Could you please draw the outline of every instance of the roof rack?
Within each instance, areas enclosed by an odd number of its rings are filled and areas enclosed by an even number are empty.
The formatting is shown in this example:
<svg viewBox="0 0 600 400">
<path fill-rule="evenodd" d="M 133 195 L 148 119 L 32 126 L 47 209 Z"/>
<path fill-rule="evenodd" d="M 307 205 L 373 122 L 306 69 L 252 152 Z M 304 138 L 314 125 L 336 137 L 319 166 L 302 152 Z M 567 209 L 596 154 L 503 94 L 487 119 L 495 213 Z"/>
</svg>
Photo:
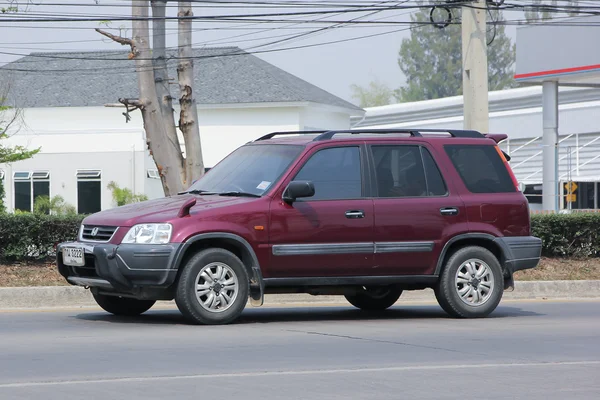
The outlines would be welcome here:
<svg viewBox="0 0 600 400">
<path fill-rule="evenodd" d="M 413 137 L 422 137 L 422 133 L 444 133 L 449 134 L 453 137 L 464 138 L 491 138 L 498 142 L 503 140 L 508 136 L 491 134 L 485 135 L 475 130 L 437 129 L 400 128 L 396 128 L 384 129 L 377 128 L 373 129 L 341 130 L 325 130 L 285 131 L 273 132 L 265 135 L 253 141 L 256 142 L 271 139 L 276 136 L 283 135 L 301 135 L 306 134 L 319 135 L 312 141 L 319 141 L 330 140 L 337 134 L 350 134 L 354 135 L 359 134 L 409 134 Z"/>
<path fill-rule="evenodd" d="M 335 134 L 343 133 L 356 134 L 366 133 L 377 134 L 389 134 L 404 133 L 409 134 L 414 137 L 422 137 L 422 133 L 428 132 L 435 133 L 447 133 L 454 137 L 467 138 L 485 138 L 485 136 L 478 131 L 470 130 L 454 130 L 432 129 L 417 129 L 413 128 L 405 129 L 397 129 L 394 128 L 390 129 L 371 129 L 349 130 L 332 130 L 324 132 L 314 139 L 313 141 L 331 140 Z"/>
<path fill-rule="evenodd" d="M 258 141 L 267 140 L 280 135 L 288 135 L 309 134 L 322 134 L 328 132 L 327 130 L 311 130 L 307 131 L 287 131 L 273 132 L 265 135 L 253 141 Z"/>
</svg>

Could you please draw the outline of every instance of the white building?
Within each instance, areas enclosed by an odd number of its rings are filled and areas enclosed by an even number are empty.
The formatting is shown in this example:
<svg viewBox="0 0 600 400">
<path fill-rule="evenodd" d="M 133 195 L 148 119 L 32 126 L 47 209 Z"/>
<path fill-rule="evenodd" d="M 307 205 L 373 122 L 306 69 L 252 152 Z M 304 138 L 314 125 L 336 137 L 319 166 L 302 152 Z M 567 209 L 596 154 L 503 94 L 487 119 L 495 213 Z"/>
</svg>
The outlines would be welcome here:
<svg viewBox="0 0 600 400">
<path fill-rule="evenodd" d="M 14 126 L 13 135 L 2 143 L 6 145 L 23 145 L 30 149 L 41 147 L 41 151 L 31 159 L 0 166 L 6 193 L 5 202 L 8 209 L 32 210 L 34 198 L 40 195 L 60 195 L 83 214 L 113 207 L 112 193 L 107 186 L 111 181 L 153 198 L 164 196 L 154 163 L 148 152 L 140 112 L 130 113 L 131 119 L 127 124 L 123 108 L 105 107 L 118 102 L 118 98 L 138 98 L 137 78 L 126 51 L 68 53 L 34 53 L 0 68 L 0 80 L 10 84 L 9 101 L 23 110 L 23 123 Z M 237 147 L 266 133 L 283 130 L 322 129 L 349 129 L 351 117 L 362 117 L 363 110 L 260 59 L 237 48 L 196 49 L 194 54 L 196 99 L 198 105 L 201 137 L 205 167 L 210 168 Z M 176 59 L 168 61 L 171 79 L 176 78 Z M 178 86 L 173 84 L 171 89 L 177 109 Z"/>
<path fill-rule="evenodd" d="M 568 208 L 565 183 L 572 180 L 578 185 L 570 208 L 577 209 L 600 209 L 600 88 L 573 88 L 561 87 L 559 91 L 559 121 L 557 155 L 558 159 L 558 175 L 560 183 L 560 208 Z M 510 137 L 500 145 L 512 158 L 510 163 L 518 180 L 527 185 L 526 194 L 534 211 L 542 208 L 543 118 L 542 95 L 542 86 L 534 86 L 489 93 L 489 121 L 490 133 L 505 133 Z M 367 108 L 365 116 L 353 118 L 352 124 L 357 128 L 398 128 L 463 129 L 463 102 L 462 95 L 448 98 Z"/>
</svg>

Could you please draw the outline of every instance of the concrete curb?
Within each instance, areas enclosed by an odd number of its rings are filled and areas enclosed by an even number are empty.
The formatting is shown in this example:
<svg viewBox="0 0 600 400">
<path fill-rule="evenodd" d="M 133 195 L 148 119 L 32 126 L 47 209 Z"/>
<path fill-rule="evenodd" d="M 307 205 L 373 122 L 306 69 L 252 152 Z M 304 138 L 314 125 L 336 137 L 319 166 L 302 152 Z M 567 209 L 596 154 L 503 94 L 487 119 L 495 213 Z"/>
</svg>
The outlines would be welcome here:
<svg viewBox="0 0 600 400">
<path fill-rule="evenodd" d="M 55 286 L 53 287 L 18 287 L 0 288 L 0 309 L 47 309 L 97 307 L 89 291 L 80 287 L 70 286 Z M 600 298 L 600 280 L 582 281 L 517 281 L 513 292 L 504 292 L 503 300 L 545 299 L 551 300 L 560 299 L 569 299 Z M 314 296 L 302 294 L 265 295 L 265 305 L 269 306 L 284 305 L 308 305 L 317 303 L 326 304 L 348 304 L 343 296 Z M 398 303 L 413 302 L 421 302 L 436 303 L 435 297 L 431 289 L 417 291 L 408 291 L 403 294 Z M 173 302 L 160 302 L 161 305 L 173 305 Z"/>
</svg>

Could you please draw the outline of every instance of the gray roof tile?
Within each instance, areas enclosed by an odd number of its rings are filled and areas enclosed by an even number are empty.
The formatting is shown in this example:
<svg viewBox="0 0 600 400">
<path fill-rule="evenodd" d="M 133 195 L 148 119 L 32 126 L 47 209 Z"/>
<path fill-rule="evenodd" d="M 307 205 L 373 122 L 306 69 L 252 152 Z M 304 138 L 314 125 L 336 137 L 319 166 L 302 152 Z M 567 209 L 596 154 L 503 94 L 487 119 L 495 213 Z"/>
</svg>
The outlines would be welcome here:
<svg viewBox="0 0 600 400">
<path fill-rule="evenodd" d="M 11 83 L 9 98 L 11 102 L 22 108 L 37 107 L 100 106 L 109 103 L 116 103 L 119 97 L 132 98 L 138 97 L 137 79 L 133 60 L 127 60 L 128 50 L 112 51 L 34 53 L 0 67 L 0 79 L 8 79 Z M 362 109 L 250 54 L 237 47 L 194 48 L 195 97 L 199 105 L 306 101 L 342 107 L 355 111 L 362 111 Z M 169 78 L 176 83 L 177 50 L 167 50 Z M 177 84 L 171 85 L 172 95 L 178 99 L 179 90 Z"/>
</svg>

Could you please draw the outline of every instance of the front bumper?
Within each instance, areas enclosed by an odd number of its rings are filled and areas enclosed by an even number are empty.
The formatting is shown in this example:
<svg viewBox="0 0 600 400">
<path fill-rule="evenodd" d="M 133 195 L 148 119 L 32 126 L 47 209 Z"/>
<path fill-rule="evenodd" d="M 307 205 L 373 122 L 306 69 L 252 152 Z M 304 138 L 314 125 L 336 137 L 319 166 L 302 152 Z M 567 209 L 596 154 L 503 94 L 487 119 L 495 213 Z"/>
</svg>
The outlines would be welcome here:
<svg viewBox="0 0 600 400">
<path fill-rule="evenodd" d="M 535 268 L 539 263 L 541 256 L 542 244 L 542 240 L 539 238 L 531 236 L 525 236 L 523 237 L 504 237 L 496 238 L 495 241 L 503 250 L 505 259 L 504 262 L 505 267 L 511 274 L 517 271 Z"/>
<path fill-rule="evenodd" d="M 138 298 L 161 297 L 170 297 L 159 295 L 163 292 L 167 292 L 175 281 L 177 274 L 177 265 L 176 261 L 181 245 L 176 243 L 161 245 L 151 245 L 125 244 L 117 245 L 106 243 L 99 244 L 82 242 L 67 242 L 60 244 L 57 248 L 57 257 L 56 261 L 59 272 L 68 282 L 74 285 L 85 286 L 98 290 L 131 295 Z M 67 247 L 77 247 L 84 250 L 85 266 L 72 266 L 63 264 L 62 250 Z"/>
</svg>

